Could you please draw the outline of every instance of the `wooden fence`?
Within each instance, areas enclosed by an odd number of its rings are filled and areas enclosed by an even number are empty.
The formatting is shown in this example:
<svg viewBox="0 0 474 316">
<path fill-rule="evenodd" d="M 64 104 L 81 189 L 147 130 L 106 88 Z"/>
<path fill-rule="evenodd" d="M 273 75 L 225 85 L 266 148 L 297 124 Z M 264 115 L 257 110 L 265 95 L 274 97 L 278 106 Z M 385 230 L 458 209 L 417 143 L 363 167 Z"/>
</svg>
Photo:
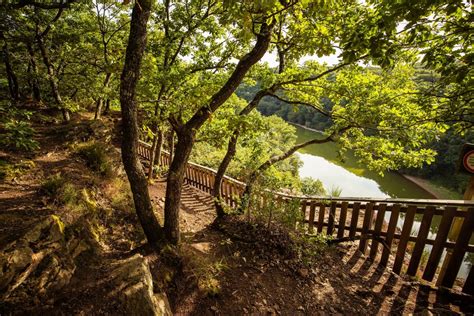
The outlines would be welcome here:
<svg viewBox="0 0 474 316">
<path fill-rule="evenodd" d="M 329 198 L 293 196 L 281 193 L 272 193 L 282 207 L 293 205 L 297 202 L 304 216 L 308 231 L 313 232 L 324 233 L 338 239 L 359 240 L 359 249 L 384 266 L 391 266 L 394 272 L 398 274 L 405 273 L 411 276 L 416 276 L 430 283 L 450 288 L 454 285 L 461 286 L 463 292 L 474 295 L 474 270 L 471 265 L 463 284 L 457 277 L 463 262 L 469 256 L 474 262 L 474 246 L 472 242 L 474 227 L 474 201 L 457 200 L 376 199 L 368 198 Z M 216 170 L 189 162 L 186 170 L 185 183 L 207 193 L 212 194 Z M 225 176 L 221 189 L 224 202 L 231 207 L 236 207 L 245 187 L 245 183 Z M 149 144 L 140 141 L 138 149 L 139 155 L 149 160 L 151 156 Z M 165 167 L 170 165 L 169 153 L 163 152 L 159 164 Z M 441 269 L 445 273 L 439 273 Z M 261 203 L 266 203 L 261 199 Z"/>
</svg>

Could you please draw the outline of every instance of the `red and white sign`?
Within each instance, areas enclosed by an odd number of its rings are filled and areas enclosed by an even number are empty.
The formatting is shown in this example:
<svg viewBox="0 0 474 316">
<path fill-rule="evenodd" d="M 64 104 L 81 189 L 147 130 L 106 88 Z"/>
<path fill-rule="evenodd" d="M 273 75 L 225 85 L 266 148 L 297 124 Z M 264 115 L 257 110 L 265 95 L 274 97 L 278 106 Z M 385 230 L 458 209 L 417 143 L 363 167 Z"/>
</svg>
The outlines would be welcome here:
<svg viewBox="0 0 474 316">
<path fill-rule="evenodd" d="M 469 150 L 471 151 L 466 152 L 463 157 L 463 161 L 462 162 L 464 167 L 468 172 L 473 173 L 474 173 L 474 150 Z"/>
</svg>

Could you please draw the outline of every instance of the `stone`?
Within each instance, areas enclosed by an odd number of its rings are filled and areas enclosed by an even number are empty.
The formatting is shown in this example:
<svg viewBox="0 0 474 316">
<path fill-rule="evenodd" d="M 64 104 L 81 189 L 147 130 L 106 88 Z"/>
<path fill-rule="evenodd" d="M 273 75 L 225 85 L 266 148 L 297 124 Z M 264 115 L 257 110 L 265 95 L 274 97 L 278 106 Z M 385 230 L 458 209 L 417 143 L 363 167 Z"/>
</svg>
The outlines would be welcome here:
<svg viewBox="0 0 474 316">
<path fill-rule="evenodd" d="M 305 268 L 302 268 L 298 270 L 299 275 L 303 277 L 304 278 L 306 278 L 309 274 L 309 270 Z"/>
<path fill-rule="evenodd" d="M 53 291 L 58 290 L 68 284 L 75 270 L 75 265 L 69 253 L 66 243 L 64 233 L 64 225 L 58 217 L 53 215 L 45 218 L 34 225 L 20 238 L 12 242 L 0 251 L 0 270 L 4 272 L 0 277 L 0 298 L 7 299 L 19 291 L 26 291 L 40 297 Z M 19 293 L 20 296 L 24 294 Z"/>
<path fill-rule="evenodd" d="M 152 276 L 148 264 L 143 256 L 137 254 L 129 258 L 114 263 L 114 267 L 111 273 L 111 285 L 114 287 L 110 295 L 113 296 L 117 295 L 121 305 L 125 311 L 125 314 L 132 316 L 139 315 L 172 315 L 171 309 L 167 297 L 165 293 L 155 293 L 154 290 Z"/>
</svg>

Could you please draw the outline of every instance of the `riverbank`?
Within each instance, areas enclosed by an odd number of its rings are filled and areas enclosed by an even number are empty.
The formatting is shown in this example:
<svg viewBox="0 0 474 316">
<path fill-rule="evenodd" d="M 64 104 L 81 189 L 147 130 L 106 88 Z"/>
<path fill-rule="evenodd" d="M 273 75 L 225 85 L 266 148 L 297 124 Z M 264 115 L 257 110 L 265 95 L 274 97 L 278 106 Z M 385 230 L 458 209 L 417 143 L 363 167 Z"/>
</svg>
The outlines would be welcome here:
<svg viewBox="0 0 474 316">
<path fill-rule="evenodd" d="M 320 130 L 313 129 L 313 128 L 306 127 L 306 126 L 291 122 L 287 122 L 287 123 L 301 128 L 309 131 L 316 132 L 320 134 L 324 134 L 324 132 Z"/>
<path fill-rule="evenodd" d="M 421 188 L 436 199 L 463 199 L 459 194 L 448 189 L 444 187 L 437 185 L 429 180 L 414 176 L 398 173 L 403 177 L 408 180 L 412 182 Z"/>
</svg>

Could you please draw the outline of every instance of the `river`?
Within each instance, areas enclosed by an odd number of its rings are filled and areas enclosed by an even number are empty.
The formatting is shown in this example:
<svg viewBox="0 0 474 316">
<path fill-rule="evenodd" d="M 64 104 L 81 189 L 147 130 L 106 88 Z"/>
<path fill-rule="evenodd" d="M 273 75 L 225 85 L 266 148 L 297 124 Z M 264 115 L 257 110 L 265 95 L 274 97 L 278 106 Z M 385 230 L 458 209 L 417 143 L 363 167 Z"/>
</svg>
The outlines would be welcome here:
<svg viewBox="0 0 474 316">
<path fill-rule="evenodd" d="M 407 198 L 422 199 L 431 199 L 431 195 L 412 182 L 406 179 L 396 172 L 387 172 L 382 176 L 375 172 L 369 170 L 363 165 L 357 162 L 356 157 L 348 152 L 343 163 L 338 156 L 338 147 L 335 143 L 329 142 L 330 143 L 312 145 L 299 150 L 297 154 L 303 163 L 299 170 L 300 177 L 312 177 L 321 181 L 328 192 L 334 187 L 342 188 L 341 197 Z M 295 125 L 297 132 L 297 143 L 305 142 L 318 136 L 318 132 L 305 129 Z M 469 256 L 466 255 L 458 276 L 465 279 L 474 260 L 474 255 L 470 254 Z M 440 220 L 439 216 L 434 216 L 430 229 L 429 238 L 435 238 Z M 421 216 L 417 214 L 413 227 L 413 233 L 416 234 L 420 228 Z M 403 221 L 402 217 L 397 225 L 401 228 Z M 431 246 L 427 245 L 425 250 L 430 250 Z M 444 260 L 445 253 L 444 251 L 441 262 Z M 470 241 L 474 243 L 474 236 Z"/>
<path fill-rule="evenodd" d="M 397 198 L 412 198 L 421 199 L 432 198 L 432 196 L 414 183 L 406 179 L 396 172 L 387 172 L 382 176 L 375 172 L 369 170 L 363 165 L 357 162 L 356 157 L 350 153 L 347 154 L 343 163 L 338 156 L 338 146 L 334 143 L 331 142 L 323 144 L 316 144 L 300 149 L 297 154 L 304 164 L 299 170 L 300 177 L 311 177 L 321 180 L 328 193 L 331 188 L 337 187 L 342 189 L 341 197 L 365 197 L 386 198 L 390 197 Z M 296 126 L 297 130 L 297 144 L 315 138 L 319 133 Z"/>
</svg>

